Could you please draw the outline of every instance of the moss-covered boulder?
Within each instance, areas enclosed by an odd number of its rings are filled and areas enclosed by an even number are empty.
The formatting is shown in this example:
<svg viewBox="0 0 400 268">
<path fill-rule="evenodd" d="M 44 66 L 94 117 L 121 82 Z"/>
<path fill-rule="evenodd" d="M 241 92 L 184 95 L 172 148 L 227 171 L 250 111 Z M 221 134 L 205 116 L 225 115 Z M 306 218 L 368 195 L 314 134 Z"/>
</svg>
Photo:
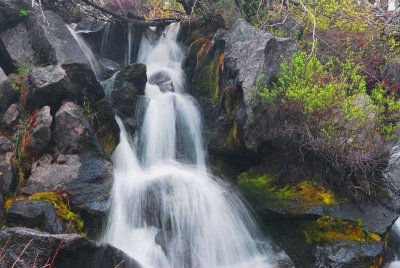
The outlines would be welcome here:
<svg viewBox="0 0 400 268">
<path fill-rule="evenodd" d="M 72 212 L 69 208 L 68 193 L 41 192 L 30 196 L 12 199 L 8 199 L 6 203 L 7 213 L 6 219 L 9 226 L 22 226 L 32 228 L 38 228 L 43 231 L 59 234 L 66 233 L 81 233 L 83 230 L 83 222 L 79 214 Z"/>
<path fill-rule="evenodd" d="M 309 178 L 291 179 L 285 178 L 283 172 L 279 172 L 268 165 L 264 165 L 249 170 L 239 175 L 237 179 L 238 186 L 260 216 L 273 238 L 289 255 L 298 266 L 311 267 L 349 267 L 353 266 L 366 267 L 382 263 L 386 247 L 389 229 L 397 218 L 398 210 L 387 198 L 373 202 L 362 202 L 356 203 L 341 196 L 334 191 L 324 188 L 319 180 L 313 180 Z"/>
</svg>

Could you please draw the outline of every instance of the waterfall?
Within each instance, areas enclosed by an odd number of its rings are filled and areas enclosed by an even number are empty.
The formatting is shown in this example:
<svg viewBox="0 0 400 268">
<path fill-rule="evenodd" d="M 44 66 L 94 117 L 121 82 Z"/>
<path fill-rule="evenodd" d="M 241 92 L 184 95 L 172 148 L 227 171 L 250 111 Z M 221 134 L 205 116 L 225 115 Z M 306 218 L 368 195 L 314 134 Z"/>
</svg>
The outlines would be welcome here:
<svg viewBox="0 0 400 268">
<path fill-rule="evenodd" d="M 104 240 L 119 248 L 140 262 L 144 267 L 165 268 L 217 267 L 226 268 L 269 267 L 269 246 L 237 193 L 220 179 L 209 173 L 206 166 L 204 147 L 202 137 L 202 125 L 200 113 L 195 100 L 185 92 L 184 73 L 181 67 L 184 55 L 176 40 L 179 24 L 169 25 L 159 40 L 154 44 L 144 37 L 141 42 L 138 59 L 147 65 L 148 82 L 145 91 L 147 102 L 141 131 L 133 138 L 127 133 L 121 120 L 117 118 L 121 131 L 120 142 L 112 156 L 115 179 L 112 196 L 112 205 Z M 161 90 L 161 83 L 172 83 L 172 89 Z"/>
<path fill-rule="evenodd" d="M 97 80 L 100 80 L 101 76 L 101 68 L 97 60 L 92 51 L 82 36 L 79 35 L 71 26 L 67 25 L 67 27 L 70 32 L 74 38 L 78 43 L 83 52 L 88 60 L 91 67 L 95 75 Z"/>
<path fill-rule="evenodd" d="M 129 23 L 127 29 L 127 42 L 125 52 L 125 66 L 127 66 L 131 63 L 132 45 L 133 41 L 132 34 L 132 24 Z"/>
</svg>

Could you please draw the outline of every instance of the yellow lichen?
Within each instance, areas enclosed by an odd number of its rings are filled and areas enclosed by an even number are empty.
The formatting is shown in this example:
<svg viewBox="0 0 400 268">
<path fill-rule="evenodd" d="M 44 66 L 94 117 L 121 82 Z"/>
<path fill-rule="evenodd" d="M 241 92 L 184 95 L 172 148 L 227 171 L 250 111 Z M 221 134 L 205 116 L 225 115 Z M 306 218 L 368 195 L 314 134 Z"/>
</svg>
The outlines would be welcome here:
<svg viewBox="0 0 400 268">
<path fill-rule="evenodd" d="M 22 200 L 26 200 L 45 201 L 51 203 L 57 211 L 57 217 L 62 220 L 69 223 L 69 227 L 67 231 L 71 233 L 78 233 L 82 232 L 83 226 L 84 225 L 83 221 L 80 217 L 80 215 L 73 212 L 68 208 L 68 204 L 65 203 L 61 194 L 54 192 L 39 192 L 28 197 L 8 198 L 4 207 L 8 210 L 11 206 L 13 202 Z M 68 199 L 68 197 L 65 198 Z"/>
<path fill-rule="evenodd" d="M 252 176 L 252 171 L 249 171 L 240 175 L 238 179 L 239 187 L 241 187 L 244 192 L 248 194 L 251 199 L 256 196 L 256 202 L 273 202 L 278 204 L 279 208 L 295 214 L 298 213 L 303 213 L 310 208 L 314 206 L 321 205 L 330 206 L 337 205 L 338 201 L 332 192 L 325 189 L 317 183 L 310 180 L 306 180 L 294 185 L 290 185 L 283 187 L 276 186 L 279 179 L 279 174 L 265 174 Z"/>
<path fill-rule="evenodd" d="M 305 229 L 306 241 L 309 243 L 322 243 L 332 241 L 353 241 L 362 243 L 367 242 L 377 242 L 383 239 L 377 234 L 368 231 L 364 229 L 362 223 L 353 221 L 345 220 L 334 218 L 327 216 L 323 216 L 316 220 L 316 223 L 308 224 Z"/>
</svg>

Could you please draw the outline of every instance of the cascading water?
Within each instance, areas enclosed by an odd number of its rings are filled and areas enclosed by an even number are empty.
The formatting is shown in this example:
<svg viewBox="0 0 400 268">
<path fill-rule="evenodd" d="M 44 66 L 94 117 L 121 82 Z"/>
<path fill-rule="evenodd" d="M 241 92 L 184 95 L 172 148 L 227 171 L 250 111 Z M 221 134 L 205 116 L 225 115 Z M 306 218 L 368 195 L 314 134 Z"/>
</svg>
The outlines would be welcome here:
<svg viewBox="0 0 400 268">
<path fill-rule="evenodd" d="M 104 239 L 133 257 L 145 267 L 175 268 L 198 267 L 269 267 L 269 245 L 265 242 L 256 225 L 237 194 L 220 180 L 207 172 L 201 129 L 201 118 L 195 101 L 188 95 L 184 93 L 184 74 L 181 67 L 184 54 L 176 41 L 179 24 L 169 25 L 160 40 L 153 45 L 144 37 L 137 58 L 147 65 L 147 73 L 150 82 L 156 77 L 172 82 L 174 92 L 168 91 L 163 93 L 158 83 L 146 85 L 147 108 L 144 117 L 141 133 L 132 140 L 118 118 L 121 131 L 121 140 L 113 155 L 115 181 L 114 185 L 111 212 Z"/>
</svg>

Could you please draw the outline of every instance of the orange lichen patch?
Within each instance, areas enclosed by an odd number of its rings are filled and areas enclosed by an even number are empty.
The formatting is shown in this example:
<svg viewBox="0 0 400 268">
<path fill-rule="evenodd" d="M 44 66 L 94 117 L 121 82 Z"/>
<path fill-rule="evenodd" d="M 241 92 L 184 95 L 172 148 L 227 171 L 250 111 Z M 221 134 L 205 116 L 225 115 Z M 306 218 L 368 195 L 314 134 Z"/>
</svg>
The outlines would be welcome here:
<svg viewBox="0 0 400 268">
<path fill-rule="evenodd" d="M 310 183 L 309 181 L 304 181 L 294 186 L 295 191 L 298 195 L 306 200 L 309 205 L 317 205 L 321 204 L 326 205 L 334 205 L 337 203 L 334 196 L 332 192 L 324 190 L 322 187 L 314 183 Z"/>
<path fill-rule="evenodd" d="M 383 258 L 384 257 L 380 256 L 376 258 L 375 258 L 374 262 L 371 266 L 370 264 L 370 268 L 377 268 L 381 267 L 381 266 L 383 262 Z"/>
<path fill-rule="evenodd" d="M 315 222 L 308 225 L 305 229 L 306 241 L 309 243 L 322 243 L 332 241 L 353 241 L 362 243 L 367 242 L 377 242 L 383 239 L 377 234 L 368 231 L 363 228 L 363 224 L 359 222 L 338 219 L 327 216 L 323 216 Z"/>
</svg>

